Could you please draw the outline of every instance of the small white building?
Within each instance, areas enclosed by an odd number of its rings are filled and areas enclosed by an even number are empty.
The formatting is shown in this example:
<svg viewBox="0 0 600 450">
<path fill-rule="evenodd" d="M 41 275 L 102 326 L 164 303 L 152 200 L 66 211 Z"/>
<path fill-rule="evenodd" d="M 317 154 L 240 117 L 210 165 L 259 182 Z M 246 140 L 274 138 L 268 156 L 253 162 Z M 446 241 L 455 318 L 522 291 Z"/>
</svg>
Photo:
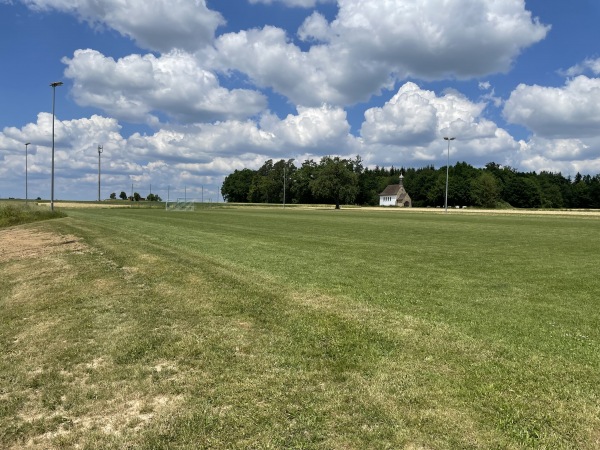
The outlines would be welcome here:
<svg viewBox="0 0 600 450">
<path fill-rule="evenodd" d="M 395 185 L 388 185 L 384 191 L 379 194 L 380 200 L 379 206 L 387 206 L 410 207 L 412 206 L 412 201 L 410 197 L 405 189 L 403 185 L 403 176 L 401 173 L 399 180 L 399 184 Z"/>
</svg>

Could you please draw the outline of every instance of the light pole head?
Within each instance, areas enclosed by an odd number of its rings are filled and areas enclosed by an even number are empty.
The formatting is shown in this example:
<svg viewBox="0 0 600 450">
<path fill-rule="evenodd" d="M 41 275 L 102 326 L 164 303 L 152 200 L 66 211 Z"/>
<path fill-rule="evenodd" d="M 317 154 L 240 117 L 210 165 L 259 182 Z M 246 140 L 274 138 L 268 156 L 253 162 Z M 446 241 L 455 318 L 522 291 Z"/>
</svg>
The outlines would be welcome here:
<svg viewBox="0 0 600 450">
<path fill-rule="evenodd" d="M 54 82 L 49 85 L 54 88 L 58 86 L 62 86 L 63 84 L 63 82 L 59 81 L 58 82 Z"/>
<path fill-rule="evenodd" d="M 449 141 L 455 140 L 455 137 L 445 137 L 442 139 Z"/>
<path fill-rule="evenodd" d="M 29 144 L 30 145 L 32 144 L 30 142 L 26 142 L 25 144 L 26 148 Z"/>
</svg>

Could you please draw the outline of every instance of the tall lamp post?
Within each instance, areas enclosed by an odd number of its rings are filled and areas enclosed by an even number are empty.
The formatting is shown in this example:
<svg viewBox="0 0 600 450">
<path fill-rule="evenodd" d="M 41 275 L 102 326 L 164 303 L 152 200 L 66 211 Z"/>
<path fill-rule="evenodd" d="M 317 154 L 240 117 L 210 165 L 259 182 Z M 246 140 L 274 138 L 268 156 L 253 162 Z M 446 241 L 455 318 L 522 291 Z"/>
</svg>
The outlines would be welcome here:
<svg viewBox="0 0 600 450">
<path fill-rule="evenodd" d="M 447 160 L 446 181 L 445 194 L 445 212 L 447 215 L 448 209 L 448 191 L 449 169 L 449 159 L 450 141 L 454 140 L 456 138 L 454 137 L 444 137 L 444 141 L 445 139 L 448 143 Z"/>
<path fill-rule="evenodd" d="M 61 86 L 64 84 L 60 82 L 54 82 L 49 85 L 53 88 L 52 116 L 52 152 L 51 175 L 51 210 L 54 211 L 54 166 L 55 144 L 55 130 L 54 126 L 55 112 L 55 91 L 57 86 Z"/>
<path fill-rule="evenodd" d="M 26 200 L 26 205 L 28 202 L 28 145 L 30 145 L 30 142 L 26 142 L 28 143 L 25 143 L 26 153 L 26 168 L 25 166 L 26 172 L 25 170 L 26 176 Z"/>
<path fill-rule="evenodd" d="M 103 151 L 103 147 L 99 145 L 98 146 L 97 150 L 98 152 L 98 202 L 102 201 L 101 200 L 101 154 Z"/>
</svg>

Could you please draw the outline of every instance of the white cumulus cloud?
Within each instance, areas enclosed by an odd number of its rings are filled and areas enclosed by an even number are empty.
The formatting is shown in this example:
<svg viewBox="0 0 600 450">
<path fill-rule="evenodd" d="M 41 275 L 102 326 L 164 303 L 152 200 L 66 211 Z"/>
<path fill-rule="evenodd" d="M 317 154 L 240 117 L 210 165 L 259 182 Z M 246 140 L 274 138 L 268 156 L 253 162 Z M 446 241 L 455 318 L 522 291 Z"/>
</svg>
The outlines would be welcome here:
<svg viewBox="0 0 600 450">
<path fill-rule="evenodd" d="M 587 58 L 583 63 L 573 66 L 566 70 L 560 70 L 559 73 L 565 76 L 569 77 L 573 77 L 589 72 L 593 73 L 595 75 L 600 75 L 600 58 L 592 59 L 594 58 Z"/>
<path fill-rule="evenodd" d="M 269 5 L 275 3 L 281 3 L 289 7 L 297 7 L 310 8 L 315 7 L 317 3 L 335 3 L 336 0 L 248 0 L 252 4 L 256 4 L 260 3 Z"/>
<path fill-rule="evenodd" d="M 318 107 L 323 102 L 336 105 L 346 105 L 368 100 L 373 95 L 386 88 L 391 88 L 396 80 L 410 76 L 433 80 L 453 77 L 466 79 L 509 70 L 521 51 L 544 38 L 549 28 L 532 17 L 523 0 L 510 0 L 487 2 L 468 0 L 388 0 L 338 0 L 339 10 L 336 20 L 328 24 L 320 13 L 314 13 L 306 19 L 298 31 L 299 39 L 317 42 L 306 51 L 294 44 L 284 30 L 268 26 L 261 29 L 245 30 L 220 36 L 215 43 L 216 51 L 210 56 L 214 66 L 222 70 L 236 70 L 246 74 L 259 86 L 272 88 L 296 104 Z"/>
<path fill-rule="evenodd" d="M 487 138 L 494 136 L 497 128 L 493 123 L 480 117 L 486 105 L 474 103 L 456 91 L 449 91 L 441 97 L 437 97 L 434 92 L 420 89 L 416 84 L 409 82 L 402 86 L 397 93 L 381 108 L 371 108 L 365 112 L 365 121 L 360 132 L 366 142 L 406 145 L 426 145 L 433 140 L 445 135 L 459 136 L 464 140 Z"/>
<path fill-rule="evenodd" d="M 597 149 L 600 148 L 600 138 L 573 139 L 549 139 L 533 136 L 529 141 L 523 142 L 519 154 L 519 170 L 560 172 L 564 175 L 574 175 L 578 172 L 583 173 L 600 173 L 600 156 Z"/>
<path fill-rule="evenodd" d="M 528 128 L 534 133 L 527 141 L 523 142 L 519 154 L 520 170 L 537 170 L 560 171 L 564 174 L 587 173 L 598 173 L 600 166 L 600 78 L 590 78 L 584 75 L 580 75 L 566 81 L 564 86 L 558 87 L 519 85 L 511 94 L 505 105 L 503 113 L 508 121 Z"/>
<path fill-rule="evenodd" d="M 305 20 L 298 31 L 299 38 L 304 41 L 330 41 L 333 36 L 327 20 L 323 15 L 315 11 L 312 15 L 305 19 Z"/>
<path fill-rule="evenodd" d="M 102 55 L 97 50 L 76 50 L 73 58 L 64 58 L 63 62 L 67 65 L 64 75 L 73 80 L 72 96 L 79 105 L 96 107 L 120 119 L 136 122 L 156 123 L 158 119 L 152 112 L 159 111 L 181 122 L 196 122 L 248 117 L 257 114 L 266 107 L 266 98 L 261 94 L 252 90 L 237 89 L 229 90 L 221 87 L 215 74 L 200 67 L 196 59 L 188 53 L 181 51 L 173 51 L 159 57 L 152 55 L 131 55 L 118 60 Z"/>
<path fill-rule="evenodd" d="M 465 78 L 508 70 L 520 51 L 544 38 L 549 28 L 534 20 L 526 9 L 524 0 L 510 0 L 487 2 L 468 0 L 384 0 L 376 2 L 368 0 L 341 0 L 338 18 L 330 25 L 354 53 L 387 62 L 390 66 L 423 78 L 437 78 L 449 75 Z"/>
<path fill-rule="evenodd" d="M 568 80 L 564 87 L 556 87 L 532 86 L 520 84 L 511 94 L 505 105 L 504 112 L 506 119 L 510 122 L 522 125 L 528 128 L 540 137 L 549 138 L 576 138 L 596 136 L 600 136 L 600 78 L 591 78 L 581 75 L 573 79 Z"/>
<path fill-rule="evenodd" d="M 401 164 L 418 166 L 428 162 L 443 163 L 445 154 L 444 136 L 451 136 L 457 138 L 452 147 L 452 157 L 454 161 L 468 161 L 472 164 L 484 164 L 491 161 L 505 163 L 513 152 L 519 148 L 519 144 L 504 130 L 483 116 L 486 103 L 474 103 L 456 91 L 449 91 L 440 96 L 431 91 L 421 89 L 416 84 L 409 82 L 402 86 L 398 91 L 383 107 L 367 109 L 361 131 L 364 153 L 370 155 L 368 161 L 374 163 Z"/>
<path fill-rule="evenodd" d="M 207 6 L 205 0 L 125 0 L 21 0 L 33 10 L 45 10 L 52 9 L 72 14 L 90 24 L 107 26 L 134 40 L 140 47 L 163 52 L 176 48 L 192 51 L 211 43 L 217 26 L 224 24 L 224 19 L 218 12 L 210 10 Z"/>
<path fill-rule="evenodd" d="M 270 87 L 290 99 L 294 104 L 316 107 L 324 103 L 339 105 L 349 104 L 361 100 L 367 100 L 374 92 L 378 92 L 382 86 L 391 87 L 393 83 L 386 70 L 379 65 L 368 61 L 349 59 L 346 51 L 335 52 L 330 46 L 314 45 L 308 52 L 304 52 L 297 46 L 289 41 L 284 30 L 271 26 L 267 26 L 260 30 L 255 29 L 222 35 L 216 41 L 216 52 L 209 56 L 215 68 L 226 71 L 232 69 L 247 74 L 254 83 L 263 88 Z"/>
<path fill-rule="evenodd" d="M 262 129 L 271 133 L 276 136 L 284 148 L 308 149 L 314 152 L 326 152 L 334 149 L 339 151 L 340 147 L 345 146 L 350 132 L 350 126 L 347 121 L 345 111 L 338 107 L 334 108 L 326 105 L 316 108 L 298 107 L 298 115 L 288 115 L 285 119 L 281 120 L 272 115 L 267 115 L 262 119 L 260 124 Z"/>
<path fill-rule="evenodd" d="M 55 162 L 56 198 L 77 198 L 84 186 L 90 186 L 90 198 L 95 198 L 94 192 L 97 186 L 97 178 L 98 162 L 97 145 L 103 144 L 106 156 L 119 153 L 126 147 L 125 140 L 120 133 L 120 126 L 115 119 L 94 115 L 89 118 L 85 118 L 62 121 L 59 117 L 55 117 Z M 11 183 L 24 178 L 23 156 L 20 150 L 23 142 L 30 142 L 28 160 L 29 198 L 49 198 L 50 190 L 52 115 L 48 113 L 39 113 L 35 123 L 29 123 L 21 128 L 11 127 L 5 128 L 0 134 L 0 143 L 13 141 L 18 151 L 5 156 L 5 164 L 0 165 L 0 178 Z M 105 168 L 107 175 L 113 172 L 112 163 L 107 161 Z M 118 160 L 128 161 L 121 156 Z"/>
</svg>

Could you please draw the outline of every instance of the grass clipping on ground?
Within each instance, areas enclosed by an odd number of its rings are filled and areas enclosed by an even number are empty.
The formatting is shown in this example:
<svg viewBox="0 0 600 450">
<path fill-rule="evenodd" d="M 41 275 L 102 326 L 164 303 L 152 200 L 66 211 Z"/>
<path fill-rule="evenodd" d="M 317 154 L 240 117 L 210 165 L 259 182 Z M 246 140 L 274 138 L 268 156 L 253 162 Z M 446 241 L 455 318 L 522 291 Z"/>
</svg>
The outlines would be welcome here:
<svg viewBox="0 0 600 450">
<path fill-rule="evenodd" d="M 390 389 L 400 389 L 408 404 L 426 404 L 428 420 L 450 431 L 443 418 L 459 411 L 431 397 L 421 380 L 422 364 L 409 368 L 395 358 L 399 343 L 414 342 L 433 332 L 411 317 L 391 317 L 380 308 L 358 307 L 316 292 L 282 292 L 260 279 L 251 279 L 245 274 L 233 274 L 225 267 L 211 267 L 206 273 L 189 272 L 175 284 L 156 274 L 156 257 L 140 252 L 137 266 L 121 266 L 71 235 L 60 235 L 42 230 L 13 228 L 0 232 L 0 255 L 5 289 L 2 338 L 6 351 L 2 357 L 2 404 L 0 443 L 10 448 L 113 447 L 127 446 L 154 448 L 176 443 L 187 448 L 301 448 L 361 448 L 395 442 L 409 448 L 427 448 L 416 444 L 425 440 L 408 433 L 410 422 L 421 422 L 421 409 L 398 411 L 398 398 L 390 397 Z M 440 382 L 449 369 L 444 362 L 429 360 L 426 367 L 438 366 Z M 394 417 L 399 413 L 407 422 L 407 431 L 398 430 Z M 380 331 L 373 328 L 374 322 L 384 325 Z M 148 276 L 162 281 L 148 284 Z M 392 373 L 403 372 L 400 381 Z M 462 416 L 463 427 L 470 420 Z"/>
<path fill-rule="evenodd" d="M 108 446 L 122 438 L 127 442 L 135 441 L 133 436 L 155 417 L 176 409 L 182 397 L 176 393 L 168 394 L 155 387 L 152 380 L 159 378 L 167 380 L 177 377 L 179 370 L 173 362 L 157 360 L 147 365 L 115 364 L 112 353 L 119 352 L 113 342 L 132 341 L 132 325 L 127 306 L 120 308 L 135 296 L 136 285 L 129 270 L 116 267 L 73 235 L 63 235 L 33 228 L 17 228 L 0 229 L 0 266 L 2 277 L 2 301 L 3 317 L 0 398 L 3 413 L 0 419 L 0 446 L 11 448 L 36 448 L 67 447 L 83 441 L 89 445 Z"/>
<path fill-rule="evenodd" d="M 0 448 L 309 448 L 351 449 L 374 448 L 596 448 L 600 444 L 596 332 L 584 319 L 565 321 L 565 299 L 577 297 L 579 309 L 593 306 L 582 291 L 569 297 L 558 285 L 538 293 L 539 287 L 552 282 L 545 268 L 536 268 L 519 247 L 468 247 L 477 235 L 486 244 L 490 235 L 509 236 L 507 221 L 462 218 L 456 225 L 438 222 L 438 216 L 410 218 L 398 225 L 388 213 L 375 218 L 294 211 L 282 226 L 278 212 L 210 212 L 179 214 L 126 211 L 83 211 L 58 224 L 50 222 L 0 230 L 0 424 Z M 400 290 L 388 281 L 360 276 L 384 258 L 390 268 L 397 257 L 387 238 L 372 232 L 385 220 L 423 242 L 403 248 L 406 267 Z M 453 233 L 455 261 L 444 266 L 437 255 L 446 238 L 440 231 Z M 578 283 L 592 288 L 597 281 L 583 275 L 590 256 L 578 253 L 582 273 Z M 537 222 L 528 229 L 527 241 L 540 241 Z M 490 253 L 484 262 L 468 259 L 474 250 Z M 556 332 L 541 343 L 537 333 Z M 122 233 L 122 229 L 140 229 L 135 235 Z M 510 254 L 510 265 L 501 259 Z M 337 233 L 334 245 L 329 233 Z"/>
</svg>

